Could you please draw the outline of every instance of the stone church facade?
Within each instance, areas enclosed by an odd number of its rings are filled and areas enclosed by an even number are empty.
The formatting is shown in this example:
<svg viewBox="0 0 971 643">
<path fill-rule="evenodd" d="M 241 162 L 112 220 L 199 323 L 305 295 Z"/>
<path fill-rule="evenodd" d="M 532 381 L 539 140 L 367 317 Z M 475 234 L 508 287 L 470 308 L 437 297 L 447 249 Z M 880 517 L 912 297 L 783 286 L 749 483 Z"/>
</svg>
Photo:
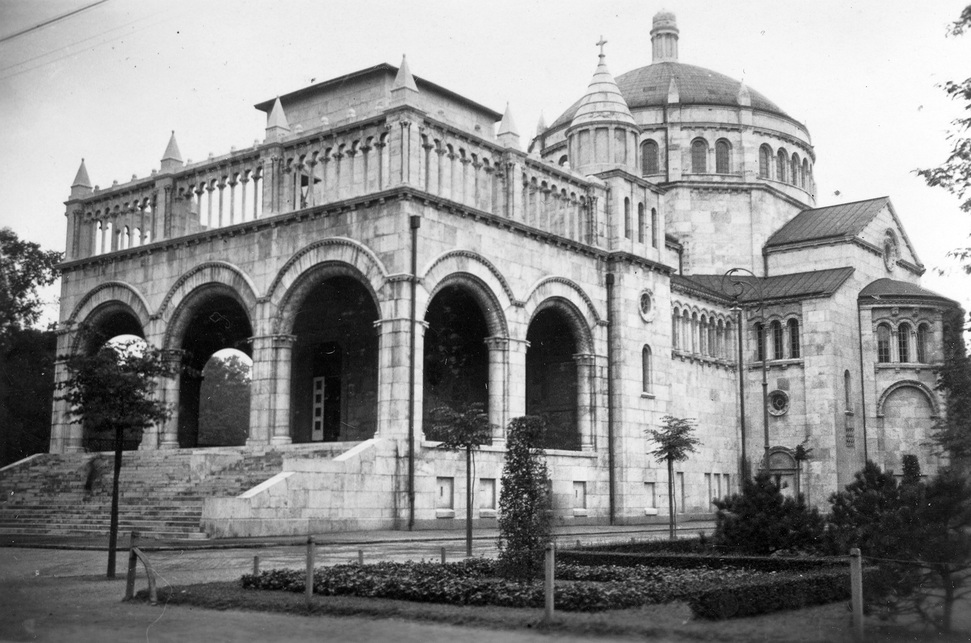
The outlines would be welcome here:
<svg viewBox="0 0 971 643">
<path fill-rule="evenodd" d="M 515 416 L 540 415 L 550 424 L 546 444 L 555 514 L 560 522 L 637 523 L 665 519 L 667 471 L 653 459 L 647 434 L 668 415 L 695 419 L 701 446 L 675 473 L 679 513 L 711 514 L 711 501 L 737 489 L 743 458 L 820 504 L 869 459 L 899 472 L 902 455 L 916 454 L 926 474 L 939 464 L 926 441 L 941 404 L 932 365 L 941 359 L 942 312 L 954 302 L 920 287 L 922 265 L 888 198 L 817 208 L 812 170 L 817 156 L 807 129 L 759 92 L 716 72 L 679 62 L 675 16 L 662 12 L 653 19 L 653 63 L 613 79 L 602 54 L 586 95 L 525 145 L 508 110 L 503 115 L 412 74 L 407 66 L 380 65 L 305 88 L 255 106 L 268 114 L 264 141 L 196 164 L 183 162 L 173 133 L 157 172 L 106 189 L 93 188 L 83 162 L 67 202 L 67 252 L 63 270 L 58 354 L 95 350 L 106 338 L 139 335 L 178 365 L 179 376 L 159 382 L 157 395 L 176 409 L 169 421 L 141 434 L 137 449 L 196 449 L 202 459 L 220 450 L 198 445 L 201 372 L 212 354 L 230 347 L 253 360 L 249 430 L 244 449 L 283 452 L 282 471 L 237 498 L 207 500 L 203 525 L 214 535 L 294 534 L 337 529 L 446 526 L 464 516 L 464 457 L 438 448 L 431 409 L 482 404 L 493 427 L 492 441 L 476 455 L 474 518 L 488 524 L 496 515 L 506 427 Z M 51 452 L 92 450 L 97 438 L 72 421 L 63 402 L 54 403 Z M 796 445 L 810 449 L 808 461 L 795 461 Z"/>
</svg>

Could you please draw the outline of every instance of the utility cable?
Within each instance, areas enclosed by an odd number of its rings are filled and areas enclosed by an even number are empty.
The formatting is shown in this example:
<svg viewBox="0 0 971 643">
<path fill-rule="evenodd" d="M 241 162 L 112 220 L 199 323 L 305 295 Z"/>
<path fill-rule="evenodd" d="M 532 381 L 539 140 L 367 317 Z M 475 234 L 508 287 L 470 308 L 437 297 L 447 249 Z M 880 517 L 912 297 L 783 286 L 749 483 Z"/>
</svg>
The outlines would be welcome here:
<svg viewBox="0 0 971 643">
<path fill-rule="evenodd" d="M 5 42 L 40 29 L 92 8 L 105 3 L 109 0 L 98 0 L 98 1 L 84 7 L 71 11 L 15 33 L 4 37 L 0 38 L 0 43 Z"/>
</svg>

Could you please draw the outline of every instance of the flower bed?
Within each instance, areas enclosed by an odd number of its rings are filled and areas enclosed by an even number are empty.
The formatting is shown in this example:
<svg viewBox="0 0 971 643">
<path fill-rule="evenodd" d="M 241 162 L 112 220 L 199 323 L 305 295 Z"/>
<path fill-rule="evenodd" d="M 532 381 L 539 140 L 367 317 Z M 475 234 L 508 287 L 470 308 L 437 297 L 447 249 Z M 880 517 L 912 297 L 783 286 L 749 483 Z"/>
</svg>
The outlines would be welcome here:
<svg viewBox="0 0 971 643">
<path fill-rule="evenodd" d="M 543 582 L 516 583 L 495 578 L 495 561 L 476 559 L 447 564 L 427 563 L 381 563 L 370 565 L 341 565 L 314 570 L 314 593 L 322 595 L 349 595 L 465 605 L 486 605 L 541 608 L 544 603 Z M 555 602 L 558 610 L 569 611 L 602 611 L 684 599 L 698 593 L 723 587 L 727 584 L 766 575 L 739 569 L 683 569 L 667 567 L 623 566 L 585 566 L 558 564 L 556 572 Z M 267 570 L 258 575 L 245 575 L 242 579 L 243 588 L 304 592 L 306 572 L 295 570 Z"/>
</svg>

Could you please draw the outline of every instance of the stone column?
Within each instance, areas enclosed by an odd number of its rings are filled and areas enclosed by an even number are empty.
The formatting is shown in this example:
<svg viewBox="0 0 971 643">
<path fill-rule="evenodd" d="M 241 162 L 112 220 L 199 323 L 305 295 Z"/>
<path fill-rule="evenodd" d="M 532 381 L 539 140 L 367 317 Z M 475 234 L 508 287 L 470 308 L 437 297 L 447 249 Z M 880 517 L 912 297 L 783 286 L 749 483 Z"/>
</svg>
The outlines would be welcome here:
<svg viewBox="0 0 971 643">
<path fill-rule="evenodd" d="M 581 451 L 591 451 L 594 447 L 594 419 L 595 415 L 593 410 L 595 406 L 593 380 L 595 372 L 595 355 L 583 353 L 572 355 L 576 365 L 577 389 L 577 426 L 580 433 Z"/>
<path fill-rule="evenodd" d="M 525 394 L 526 380 L 526 353 L 530 343 L 524 340 L 508 338 L 508 371 L 509 375 L 507 379 L 508 420 L 526 415 L 526 398 Z"/>
<path fill-rule="evenodd" d="M 83 452 L 83 434 L 82 425 L 78 422 L 72 422 L 70 405 L 64 400 L 54 399 L 52 409 L 52 421 L 50 445 L 49 449 L 51 453 L 70 453 Z M 63 382 L 69 377 L 66 365 L 66 359 L 57 359 L 54 363 L 54 380 L 56 384 Z M 59 337 L 59 349 L 62 342 Z M 59 350 L 57 354 L 64 354 Z"/>
<path fill-rule="evenodd" d="M 486 337 L 484 341 L 488 349 L 488 420 L 493 427 L 492 434 L 494 446 L 500 444 L 505 440 L 505 429 L 509 421 L 508 412 L 508 350 L 509 340 L 503 336 Z"/>
<path fill-rule="evenodd" d="M 408 434 L 409 404 L 410 399 L 409 390 L 411 361 L 410 352 L 410 321 L 406 316 L 379 320 L 374 323 L 378 338 L 378 385 L 376 435 L 387 438 L 406 439 Z M 415 417 L 415 439 L 417 444 L 421 439 L 421 433 L 423 381 L 423 338 L 426 325 L 418 320 L 415 324 Z"/>
<path fill-rule="evenodd" d="M 290 432 L 291 370 L 293 345 L 297 336 L 281 334 L 272 336 L 273 368 L 272 391 L 270 406 L 272 420 L 270 445 L 284 445 L 293 443 Z"/>
<path fill-rule="evenodd" d="M 250 391 L 250 414 L 247 446 L 269 445 L 272 430 L 271 399 L 273 389 L 272 384 L 274 372 L 272 335 L 265 335 L 251 337 L 252 347 L 252 359 Z"/>
<path fill-rule="evenodd" d="M 172 366 L 174 373 L 172 377 L 160 379 L 158 383 L 157 396 L 167 404 L 171 411 L 170 417 L 162 425 L 160 438 L 158 444 L 158 449 L 179 449 L 179 443 L 178 438 L 181 374 L 185 351 L 177 349 L 168 349 L 162 351 L 164 359 Z"/>
</svg>

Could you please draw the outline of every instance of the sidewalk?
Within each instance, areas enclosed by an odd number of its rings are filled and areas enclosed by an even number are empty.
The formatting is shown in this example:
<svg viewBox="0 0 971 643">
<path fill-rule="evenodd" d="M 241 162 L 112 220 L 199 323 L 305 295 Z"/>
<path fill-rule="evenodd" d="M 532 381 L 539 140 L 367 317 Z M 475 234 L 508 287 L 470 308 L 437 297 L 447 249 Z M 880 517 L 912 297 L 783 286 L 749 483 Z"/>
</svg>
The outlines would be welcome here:
<svg viewBox="0 0 971 643">
<path fill-rule="evenodd" d="M 448 530 L 385 530 L 314 533 L 315 543 L 322 545 L 368 545 L 390 543 L 449 542 L 465 540 L 465 529 Z M 623 541 L 631 539 L 652 540 L 668 538 L 668 527 L 665 523 L 648 525 L 598 526 L 593 525 L 575 526 L 554 526 L 554 535 L 561 544 L 572 544 L 577 540 L 586 544 Z M 142 539 L 139 546 L 148 551 L 241 549 L 277 546 L 298 546 L 307 543 L 307 536 L 269 536 L 264 537 L 230 538 L 191 540 Z M 34 548 L 70 550 L 108 550 L 108 536 L 33 535 L 29 534 L 0 534 L 0 547 Z M 682 538 L 696 535 L 700 531 L 710 533 L 714 525 L 709 519 L 678 523 L 678 536 Z M 473 541 L 495 541 L 498 536 L 498 528 L 476 528 L 473 533 Z M 129 544 L 130 532 L 120 532 L 117 547 L 124 550 Z"/>
</svg>

